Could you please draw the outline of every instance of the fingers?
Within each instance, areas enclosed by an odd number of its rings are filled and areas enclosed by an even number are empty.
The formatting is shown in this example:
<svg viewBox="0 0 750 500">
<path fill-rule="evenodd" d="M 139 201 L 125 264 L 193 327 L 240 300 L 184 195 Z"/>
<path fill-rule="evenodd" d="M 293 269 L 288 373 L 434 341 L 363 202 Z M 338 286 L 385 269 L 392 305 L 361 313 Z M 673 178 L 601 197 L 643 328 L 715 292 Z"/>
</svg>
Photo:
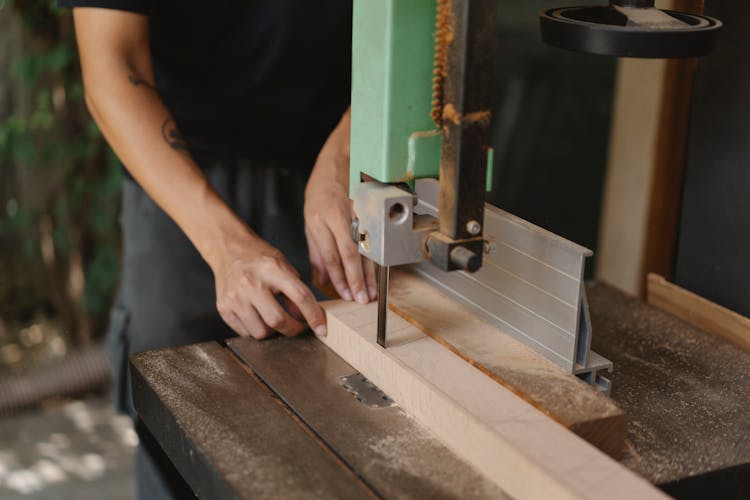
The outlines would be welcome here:
<svg viewBox="0 0 750 500">
<path fill-rule="evenodd" d="M 304 321 L 304 317 L 299 309 L 293 301 L 284 295 L 280 295 L 286 309 L 293 318 L 298 321 Z"/>
<path fill-rule="evenodd" d="M 307 231 L 309 240 L 315 241 L 311 248 L 311 262 L 322 260 L 331 282 L 340 296 L 347 301 L 355 300 L 364 305 L 377 296 L 377 288 L 375 282 L 375 272 L 372 264 L 366 264 L 360 256 L 357 245 L 350 239 L 347 220 L 343 214 L 339 212 L 327 223 L 317 223 L 315 229 Z"/>
<path fill-rule="evenodd" d="M 324 286 L 329 283 L 329 276 L 317 244 L 308 227 L 306 225 L 305 230 L 308 245 L 310 261 L 317 273 L 317 285 Z"/>
<path fill-rule="evenodd" d="M 343 268 L 336 241 L 328 226 L 322 225 L 315 231 L 314 236 L 319 251 L 331 282 L 341 298 L 350 302 L 354 298 L 348 284 L 346 275 Z"/>
<path fill-rule="evenodd" d="M 340 236 L 337 240 L 338 250 L 345 272 L 347 282 L 357 302 L 361 304 L 367 304 L 370 299 L 365 283 L 365 279 L 362 259 L 358 251 L 357 245 L 349 238 Z"/>
<path fill-rule="evenodd" d="M 279 291 L 295 305 L 311 328 L 317 335 L 324 336 L 327 334 L 325 313 L 317 302 L 311 290 L 299 279 L 287 279 L 280 283 Z"/>
<path fill-rule="evenodd" d="M 362 257 L 362 260 L 365 272 L 365 278 L 370 300 L 375 300 L 377 297 L 377 289 L 376 268 L 375 263 L 366 257 Z"/>
<path fill-rule="evenodd" d="M 259 340 L 268 337 L 272 332 L 261 319 L 254 307 L 249 304 L 242 307 L 239 303 L 232 307 L 227 307 L 220 305 L 217 308 L 223 320 L 239 335 L 243 337 L 252 337 Z"/>
<path fill-rule="evenodd" d="M 255 297 L 254 303 L 264 323 L 273 330 L 278 332 L 286 336 L 295 336 L 305 330 L 305 325 L 299 321 L 295 320 L 290 314 L 285 311 L 270 291 L 259 296 Z"/>
<path fill-rule="evenodd" d="M 229 310 L 224 310 L 220 306 L 216 306 L 222 319 L 234 332 L 242 337 L 249 337 L 251 336 L 250 332 L 246 329 L 242 323 L 233 311 Z"/>
<path fill-rule="evenodd" d="M 259 340 L 269 337 L 273 332 L 273 331 L 262 319 L 255 307 L 252 304 L 248 303 L 243 307 L 238 308 L 235 313 L 252 337 Z"/>
<path fill-rule="evenodd" d="M 316 300 L 312 292 L 301 280 L 298 273 L 281 253 L 272 248 L 267 248 L 265 253 L 252 256 L 247 261 L 237 260 L 226 274 L 220 274 L 221 280 L 217 279 L 217 308 L 222 318 L 234 331 L 243 336 L 251 336 L 261 340 L 276 331 L 286 336 L 294 336 L 305 330 L 306 326 L 303 320 L 307 322 L 317 335 L 326 335 L 326 319 L 323 310 Z M 331 233 L 327 232 L 331 245 L 336 250 L 335 242 Z M 282 295 L 284 306 L 276 299 L 277 295 Z M 343 270 L 339 270 L 339 274 L 343 276 Z"/>
</svg>

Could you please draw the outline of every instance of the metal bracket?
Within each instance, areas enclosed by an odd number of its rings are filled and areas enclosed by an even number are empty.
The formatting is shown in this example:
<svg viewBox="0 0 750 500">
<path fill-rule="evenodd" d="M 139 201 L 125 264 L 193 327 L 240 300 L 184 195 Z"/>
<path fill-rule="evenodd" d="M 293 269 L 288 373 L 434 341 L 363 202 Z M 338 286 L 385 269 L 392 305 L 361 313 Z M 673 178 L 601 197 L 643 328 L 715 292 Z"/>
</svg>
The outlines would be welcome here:
<svg viewBox="0 0 750 500">
<path fill-rule="evenodd" d="M 350 375 L 339 377 L 339 383 L 359 401 L 369 408 L 388 408 L 397 404 L 381 390 L 360 373 L 357 372 Z"/>
<path fill-rule="evenodd" d="M 381 266 L 390 266 L 408 264 L 423 261 L 427 256 L 426 237 L 438 227 L 435 217 L 415 215 L 414 210 L 417 200 L 414 194 L 395 186 L 374 181 L 360 183 L 355 187 L 353 199 L 355 211 L 358 219 L 355 238 L 359 245 L 360 253 Z"/>
<path fill-rule="evenodd" d="M 612 362 L 591 351 L 591 325 L 583 277 L 585 259 L 593 255 L 591 251 L 488 204 L 485 207 L 485 252 L 483 268 L 472 274 L 461 271 L 445 272 L 428 263 L 415 265 L 415 270 L 429 282 L 475 312 L 477 316 L 494 325 L 512 337 L 522 342 L 564 369 L 608 394 L 611 389 Z M 416 187 L 419 204 L 415 211 L 430 215 L 437 212 L 438 184 L 432 180 L 417 180 Z"/>
</svg>

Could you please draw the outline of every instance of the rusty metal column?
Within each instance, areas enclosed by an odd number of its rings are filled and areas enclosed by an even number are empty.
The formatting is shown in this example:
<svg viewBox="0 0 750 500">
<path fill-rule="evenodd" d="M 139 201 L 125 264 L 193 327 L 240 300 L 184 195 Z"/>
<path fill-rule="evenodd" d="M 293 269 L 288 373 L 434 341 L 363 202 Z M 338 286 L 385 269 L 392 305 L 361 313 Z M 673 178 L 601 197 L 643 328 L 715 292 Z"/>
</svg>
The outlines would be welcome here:
<svg viewBox="0 0 750 500">
<path fill-rule="evenodd" d="M 491 116 L 491 91 L 496 2 L 492 0 L 449 0 L 450 9 L 447 17 L 448 41 L 446 68 L 443 85 L 443 141 L 440 171 L 439 232 L 455 240 L 474 238 L 482 234 Z"/>
</svg>

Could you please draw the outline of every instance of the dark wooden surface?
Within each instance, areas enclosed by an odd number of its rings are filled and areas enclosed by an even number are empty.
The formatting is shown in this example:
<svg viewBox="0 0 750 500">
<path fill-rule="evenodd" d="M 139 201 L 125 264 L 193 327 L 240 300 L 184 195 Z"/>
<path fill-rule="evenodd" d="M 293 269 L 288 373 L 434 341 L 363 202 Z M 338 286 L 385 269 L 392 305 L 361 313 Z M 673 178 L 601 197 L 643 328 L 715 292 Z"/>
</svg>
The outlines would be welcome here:
<svg viewBox="0 0 750 500">
<path fill-rule="evenodd" d="M 698 330 L 672 316 L 604 284 L 596 283 L 587 286 L 593 327 L 593 349 L 614 362 L 614 375 L 612 396 L 627 414 L 629 451 L 623 461 L 625 465 L 679 498 L 750 498 L 750 356 L 721 339 Z"/>
<path fill-rule="evenodd" d="M 312 435 L 260 381 L 225 348 L 216 342 L 139 353 L 132 358 L 134 395 L 136 408 L 140 416 L 183 476 L 200 498 L 220 499 L 227 498 L 375 498 L 370 489 L 324 445 Z"/>
<path fill-rule="evenodd" d="M 242 359 L 327 443 L 377 492 L 385 498 L 506 498 L 501 490 L 449 450 L 436 438 L 396 406 L 385 408 L 369 408 L 343 389 L 338 379 L 356 372 L 351 366 L 323 344 L 310 335 L 297 338 L 278 338 L 265 342 L 236 338 L 228 342 L 229 347 Z"/>
<path fill-rule="evenodd" d="M 215 342 L 136 354 L 132 359 L 135 402 L 140 416 L 200 498 L 361 498 L 380 496 L 387 498 L 507 498 L 501 490 L 458 457 L 396 406 L 371 410 L 343 388 L 337 378 L 355 373 L 354 369 L 312 336 L 289 339 L 280 336 L 265 342 L 235 338 L 229 342 L 236 353 L 262 377 L 262 381 L 231 351 Z"/>
<path fill-rule="evenodd" d="M 370 410 L 339 386 L 337 378 L 355 371 L 312 337 L 289 339 L 279 337 L 263 342 L 231 340 L 230 345 L 283 398 L 283 402 L 227 349 L 212 343 L 136 355 L 133 360 L 136 406 L 180 471 L 191 471 L 187 478 L 203 488 L 203 497 L 220 498 L 233 492 L 291 496 L 364 496 L 371 490 L 389 497 L 467 497 L 500 496 L 497 491 L 397 408 Z M 595 283 L 588 286 L 594 334 L 593 348 L 615 363 L 613 397 L 627 413 L 629 449 L 622 463 L 678 498 L 750 498 L 750 356 L 728 344 L 607 285 Z M 306 425 L 294 417 L 288 407 L 300 412 Z M 337 449 L 335 457 L 327 446 Z"/>
</svg>

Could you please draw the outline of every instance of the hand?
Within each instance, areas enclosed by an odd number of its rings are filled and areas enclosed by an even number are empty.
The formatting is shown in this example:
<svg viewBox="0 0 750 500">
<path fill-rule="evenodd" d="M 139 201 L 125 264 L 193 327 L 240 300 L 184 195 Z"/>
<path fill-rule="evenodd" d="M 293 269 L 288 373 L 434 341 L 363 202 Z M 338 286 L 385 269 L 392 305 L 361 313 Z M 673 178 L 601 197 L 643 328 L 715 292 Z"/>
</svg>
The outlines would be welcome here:
<svg viewBox="0 0 750 500">
<path fill-rule="evenodd" d="M 301 280 L 297 272 L 279 250 L 249 232 L 233 239 L 217 265 L 213 266 L 216 284 L 217 308 L 223 320 L 239 335 L 259 339 L 267 338 L 275 331 L 287 336 L 294 336 L 305 330 L 304 319 L 318 335 L 326 335 L 325 315 L 311 291 Z M 277 300 L 277 295 L 285 303 L 286 311 Z"/>
<path fill-rule="evenodd" d="M 348 301 L 355 300 L 360 303 L 365 304 L 377 297 L 374 262 L 361 256 L 356 245 L 350 238 L 350 226 L 354 216 L 353 206 L 348 194 L 349 162 L 349 113 L 347 112 L 336 129 L 332 132 L 317 159 L 306 188 L 304 212 L 305 218 L 305 229 L 310 255 L 310 261 L 318 273 L 321 284 L 332 283 L 340 297 Z"/>
</svg>

